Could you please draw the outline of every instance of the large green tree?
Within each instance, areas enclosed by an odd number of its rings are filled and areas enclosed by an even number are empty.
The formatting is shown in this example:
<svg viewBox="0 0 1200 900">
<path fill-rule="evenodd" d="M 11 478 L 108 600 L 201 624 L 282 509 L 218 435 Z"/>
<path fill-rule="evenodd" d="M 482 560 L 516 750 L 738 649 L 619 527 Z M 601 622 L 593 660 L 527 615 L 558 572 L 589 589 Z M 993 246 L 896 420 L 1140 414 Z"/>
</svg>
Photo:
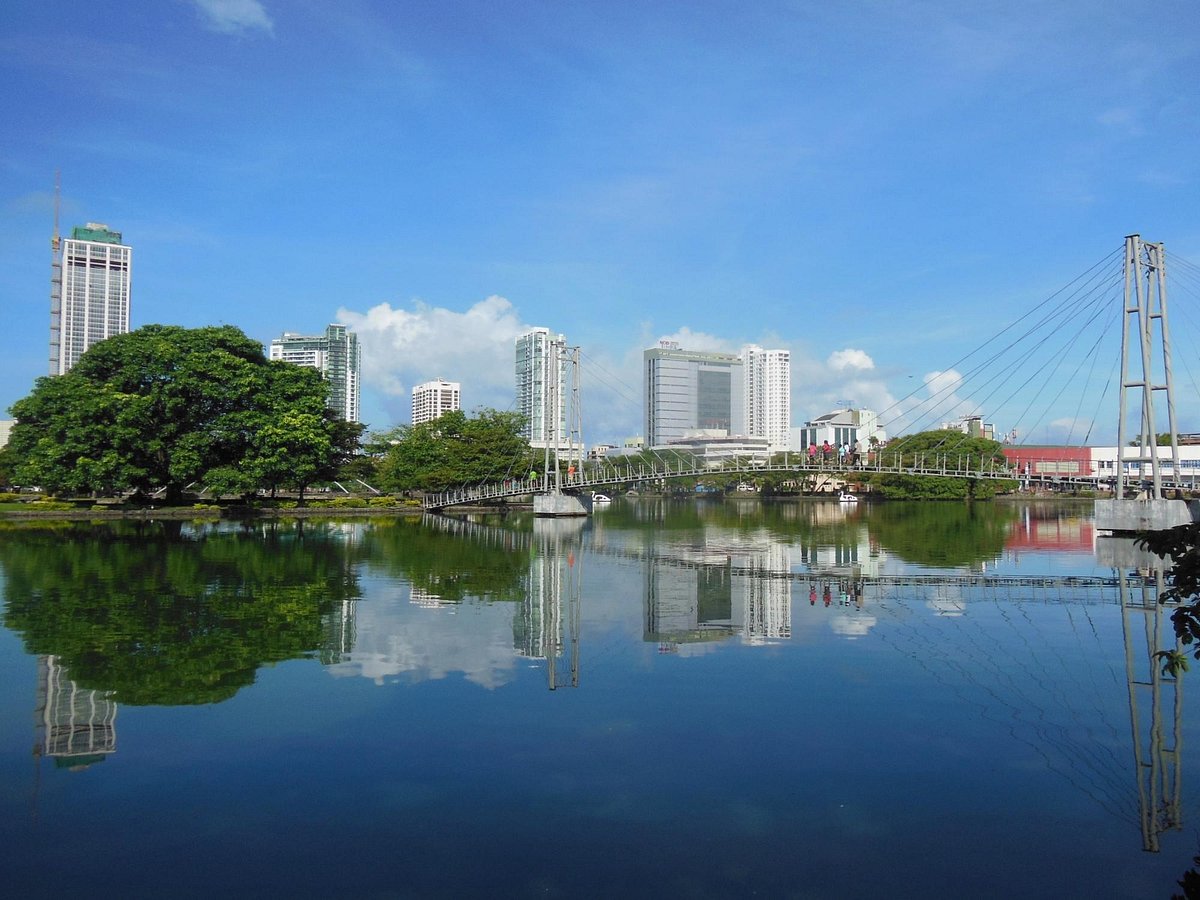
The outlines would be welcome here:
<svg viewBox="0 0 1200 900">
<path fill-rule="evenodd" d="M 1007 466 L 1000 442 L 970 436 L 961 432 L 949 430 L 935 430 L 915 434 L 892 440 L 880 454 L 880 462 L 887 467 L 895 463 L 918 468 L 932 468 L 943 466 L 951 470 L 976 471 L 991 466 L 1000 471 Z M 884 497 L 895 499 L 987 499 L 1002 491 L 1016 489 L 1016 482 L 989 478 L 948 477 L 916 475 L 885 475 L 871 475 L 869 480 Z"/>
<path fill-rule="evenodd" d="M 527 473 L 534 459 L 529 446 L 521 434 L 523 419 L 519 413 L 482 409 L 469 417 L 460 410 L 446 413 L 433 421 L 414 426 L 403 426 L 376 439 L 376 446 L 387 446 L 378 472 L 384 489 L 438 491 L 464 484 L 490 482 L 519 477 Z"/>
<path fill-rule="evenodd" d="M 355 446 L 358 435 L 326 412 L 326 386 L 316 370 L 265 359 L 261 345 L 233 326 L 191 329 L 153 324 L 95 345 L 65 375 L 39 378 L 32 393 L 11 407 L 17 423 L 11 436 L 18 480 L 57 492 L 165 491 L 168 502 L 177 501 L 190 484 L 243 491 L 288 480 L 303 487 L 332 468 Z"/>
</svg>

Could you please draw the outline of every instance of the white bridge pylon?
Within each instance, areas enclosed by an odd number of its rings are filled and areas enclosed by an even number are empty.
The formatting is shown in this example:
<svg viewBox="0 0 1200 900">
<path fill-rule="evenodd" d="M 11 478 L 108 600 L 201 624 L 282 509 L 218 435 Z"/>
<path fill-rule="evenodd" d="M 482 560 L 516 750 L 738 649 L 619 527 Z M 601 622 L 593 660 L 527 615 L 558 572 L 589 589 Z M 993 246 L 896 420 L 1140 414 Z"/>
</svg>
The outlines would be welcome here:
<svg viewBox="0 0 1200 900">
<path fill-rule="evenodd" d="M 1193 522 L 1193 509 L 1163 477 L 1164 459 L 1169 459 L 1172 473 L 1180 472 L 1179 441 L 1174 398 L 1167 296 L 1166 257 L 1163 244 L 1144 242 L 1137 234 L 1126 237 L 1124 258 L 1123 325 L 1121 351 L 1121 377 L 1118 415 L 1116 480 L 1112 499 L 1095 501 L 1097 528 L 1114 532 L 1158 531 Z M 1167 418 L 1168 447 L 1158 448 L 1159 420 L 1156 420 L 1156 395 L 1162 398 Z M 1127 440 L 1135 423 L 1138 436 L 1136 441 Z M 1133 479 L 1126 479 L 1131 467 L 1138 471 Z"/>
</svg>

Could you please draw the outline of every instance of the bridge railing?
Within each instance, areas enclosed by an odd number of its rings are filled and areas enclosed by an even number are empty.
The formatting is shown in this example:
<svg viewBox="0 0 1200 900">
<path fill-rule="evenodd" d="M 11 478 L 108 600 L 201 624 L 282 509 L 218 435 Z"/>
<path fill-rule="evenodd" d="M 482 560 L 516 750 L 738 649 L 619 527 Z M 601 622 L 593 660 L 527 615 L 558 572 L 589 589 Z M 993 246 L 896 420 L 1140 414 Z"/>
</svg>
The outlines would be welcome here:
<svg viewBox="0 0 1200 900">
<path fill-rule="evenodd" d="M 601 461 L 562 475 L 561 486 L 568 492 L 580 492 L 620 485 L 658 482 L 678 478 L 702 478 L 725 475 L 759 475 L 769 473 L 788 473 L 839 476 L 848 481 L 862 474 L 884 474 L 1016 481 L 1022 484 L 1071 485 L 1110 488 L 1115 477 L 1107 472 L 1067 473 L 1039 470 L 1039 462 L 1056 469 L 1062 460 L 1022 458 L 1019 463 L 1005 462 L 987 454 L 914 453 L 882 452 L 839 458 L 831 454 L 787 453 L 770 461 L 740 457 L 713 464 L 680 456 L 658 457 L 658 464 L 643 459 L 625 466 Z M 507 479 L 499 482 L 465 485 L 424 497 L 423 506 L 428 509 L 478 503 L 551 491 L 541 475 L 528 479 Z M 1167 489 L 1195 490 L 1195 482 L 1188 477 L 1163 480 Z"/>
<path fill-rule="evenodd" d="M 832 454 L 785 453 L 782 459 L 765 460 L 742 457 L 714 463 L 681 456 L 668 457 L 658 456 L 658 465 L 642 459 L 630 465 L 618 465 L 601 461 L 580 470 L 569 470 L 561 476 L 561 486 L 569 492 L 633 483 L 643 483 L 689 477 L 700 478 L 734 474 L 757 474 L 786 472 L 834 475 L 848 475 L 869 473 L 1015 480 L 1023 477 L 1016 469 L 985 454 L 908 454 L 879 452 L 866 455 L 851 454 L 840 458 Z M 423 505 L 427 508 L 441 508 L 550 491 L 543 476 L 536 475 L 528 479 L 509 479 L 499 482 L 463 486 L 427 496 Z"/>
</svg>

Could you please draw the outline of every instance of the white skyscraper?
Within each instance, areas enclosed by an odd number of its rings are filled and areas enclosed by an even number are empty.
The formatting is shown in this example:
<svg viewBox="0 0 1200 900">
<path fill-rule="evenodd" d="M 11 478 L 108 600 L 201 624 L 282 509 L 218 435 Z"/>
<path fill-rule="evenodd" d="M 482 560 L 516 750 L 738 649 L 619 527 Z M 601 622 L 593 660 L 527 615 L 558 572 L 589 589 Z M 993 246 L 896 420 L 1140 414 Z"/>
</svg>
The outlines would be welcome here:
<svg viewBox="0 0 1200 900">
<path fill-rule="evenodd" d="M 121 243 L 122 235 L 103 224 L 90 223 L 73 229 L 71 237 L 62 240 L 59 248 L 56 228 L 52 275 L 49 374 L 60 375 L 70 370 L 89 347 L 112 336 L 129 332 L 132 248 Z"/>
<path fill-rule="evenodd" d="M 747 435 L 767 438 L 771 453 L 787 451 L 790 443 L 791 413 L 790 352 L 786 350 L 767 350 L 755 345 L 747 345 L 741 352 L 743 376 L 743 405 Z"/>
<path fill-rule="evenodd" d="M 415 386 L 412 390 L 412 425 L 419 425 L 436 419 L 447 412 L 461 409 L 461 391 L 459 383 L 437 379 Z"/>
<path fill-rule="evenodd" d="M 557 435 L 559 448 L 569 445 L 566 427 L 566 399 L 564 389 L 566 363 L 564 335 L 551 333 L 548 328 L 538 327 L 517 338 L 515 342 L 515 365 L 516 409 L 526 419 L 523 434 L 532 447 L 543 449 L 554 444 Z"/>
<path fill-rule="evenodd" d="M 323 335 L 309 336 L 285 332 L 280 338 L 272 340 L 269 351 L 269 359 L 317 368 L 329 384 L 328 406 L 349 422 L 358 422 L 361 373 L 361 359 L 357 336 L 343 325 L 330 324 Z"/>
</svg>

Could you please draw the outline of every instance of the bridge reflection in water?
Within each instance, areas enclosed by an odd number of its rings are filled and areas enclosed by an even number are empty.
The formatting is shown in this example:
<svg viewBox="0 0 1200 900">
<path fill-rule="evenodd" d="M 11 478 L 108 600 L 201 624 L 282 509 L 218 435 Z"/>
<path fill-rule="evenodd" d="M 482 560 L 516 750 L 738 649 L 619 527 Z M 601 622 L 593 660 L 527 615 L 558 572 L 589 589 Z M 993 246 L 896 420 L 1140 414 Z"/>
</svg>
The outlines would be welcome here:
<svg viewBox="0 0 1200 900">
<path fill-rule="evenodd" d="M 514 654 L 545 663 L 548 688 L 579 687 L 586 640 L 579 632 L 587 557 L 606 558 L 641 567 L 643 589 L 643 641 L 657 644 L 659 652 L 686 656 L 709 652 L 718 643 L 734 639 L 753 647 L 792 639 L 794 610 L 813 607 L 828 612 L 830 629 L 849 640 L 864 636 L 886 619 L 882 640 L 952 690 L 962 678 L 985 691 L 992 705 L 984 717 L 1011 723 L 1010 733 L 1044 758 L 1049 768 L 1089 795 L 1113 816 L 1138 822 L 1144 850 L 1157 852 L 1162 832 L 1181 829 L 1180 738 L 1182 723 L 1182 684 L 1163 671 L 1157 652 L 1180 648 L 1169 622 L 1170 606 L 1157 602 L 1165 586 L 1162 569 L 1113 569 L 1111 576 L 1015 576 L 983 571 L 928 574 L 883 573 L 878 551 L 853 545 L 806 548 L 731 532 L 709 537 L 701 543 L 677 545 L 630 536 L 617 546 L 586 530 L 583 520 L 535 520 L 531 534 L 455 518 L 431 517 L 426 520 L 440 530 L 500 541 L 529 555 L 528 592 L 514 615 Z M 1069 660 L 1041 658 L 1038 651 L 1037 620 L 1026 611 L 1031 604 L 1067 609 L 1084 654 L 1089 634 L 1099 643 L 1089 607 L 1120 605 L 1129 720 L 1125 726 L 1105 721 L 1101 733 L 1081 728 L 1076 708 L 1096 686 L 1077 683 Z M 1026 631 L 1017 642 L 1029 651 L 1023 658 L 996 659 L 1002 646 L 967 614 L 972 606 L 997 611 L 1006 628 Z M 942 640 L 935 631 L 910 625 L 920 610 L 957 623 Z M 1137 801 L 1130 805 L 1129 764 L 1115 750 L 1125 727 L 1131 736 Z"/>
</svg>

